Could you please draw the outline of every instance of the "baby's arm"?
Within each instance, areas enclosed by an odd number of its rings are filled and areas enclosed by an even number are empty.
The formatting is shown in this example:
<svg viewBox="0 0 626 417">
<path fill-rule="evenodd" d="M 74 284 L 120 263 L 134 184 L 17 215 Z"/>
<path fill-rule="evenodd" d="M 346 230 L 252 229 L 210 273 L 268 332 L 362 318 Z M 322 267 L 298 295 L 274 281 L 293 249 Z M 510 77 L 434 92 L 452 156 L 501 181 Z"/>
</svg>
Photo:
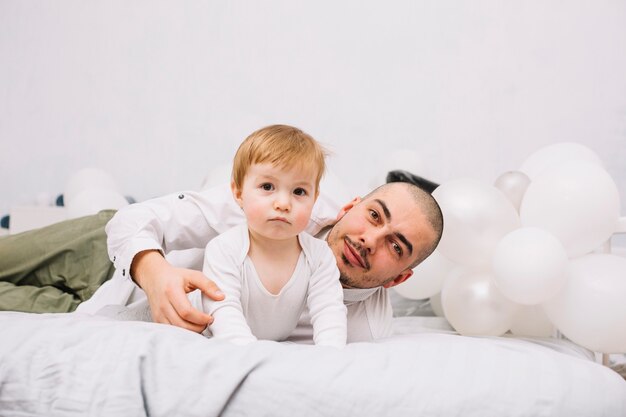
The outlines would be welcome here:
<svg viewBox="0 0 626 417">
<path fill-rule="evenodd" d="M 230 245 L 225 245 L 220 235 L 206 246 L 203 272 L 208 278 L 213 280 L 225 294 L 225 300 L 216 302 L 202 294 L 202 310 L 212 315 L 215 321 L 208 327 L 214 337 L 227 340 L 237 344 L 247 344 L 257 340 L 246 321 L 241 304 L 241 284 L 240 267 L 234 253 L 228 253 Z"/>
<path fill-rule="evenodd" d="M 322 242 L 322 246 L 314 251 L 318 255 L 315 260 L 316 267 L 310 280 L 307 302 L 310 311 L 314 334 L 314 341 L 316 345 L 321 345 L 339 347 L 345 346 L 347 337 L 347 311 L 343 301 L 343 291 L 339 279 L 339 273 L 334 255 L 326 243 Z"/>
</svg>

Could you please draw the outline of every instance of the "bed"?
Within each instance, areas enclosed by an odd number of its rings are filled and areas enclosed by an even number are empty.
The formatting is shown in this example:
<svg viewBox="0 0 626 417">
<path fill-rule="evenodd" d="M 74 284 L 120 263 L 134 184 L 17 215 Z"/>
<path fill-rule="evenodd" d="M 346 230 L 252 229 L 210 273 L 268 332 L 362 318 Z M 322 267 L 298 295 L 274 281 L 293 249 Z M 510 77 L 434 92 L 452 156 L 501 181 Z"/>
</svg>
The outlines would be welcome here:
<svg viewBox="0 0 626 417">
<path fill-rule="evenodd" d="M 306 345 L 260 341 L 244 346 L 233 345 L 170 326 L 144 322 L 118 321 L 108 317 L 80 313 L 60 314 L 34 314 L 0 311 L 0 416 L 307 416 L 459 416 L 500 417 L 505 416 L 626 417 L 626 381 L 618 373 L 600 364 L 595 354 L 563 338 L 528 338 L 509 336 L 461 336 L 454 331 L 443 317 L 423 315 L 418 301 L 392 299 L 394 307 L 394 336 L 376 342 L 348 344 L 343 350 Z"/>
<path fill-rule="evenodd" d="M 373 343 L 354 343 L 342 350 L 306 345 L 260 341 L 247 346 L 234 346 L 170 326 L 140 322 L 118 322 L 109 318 L 75 313 L 41 315 L 3 311 L 0 315 L 2 338 L 0 345 L 0 415 L 7 416 L 378 416 L 582 416 L 626 417 L 626 382 L 616 372 L 595 362 L 591 353 L 565 340 L 503 337 L 464 337 L 431 322 L 440 318 L 402 317 L 395 319 L 395 336 Z"/>
</svg>

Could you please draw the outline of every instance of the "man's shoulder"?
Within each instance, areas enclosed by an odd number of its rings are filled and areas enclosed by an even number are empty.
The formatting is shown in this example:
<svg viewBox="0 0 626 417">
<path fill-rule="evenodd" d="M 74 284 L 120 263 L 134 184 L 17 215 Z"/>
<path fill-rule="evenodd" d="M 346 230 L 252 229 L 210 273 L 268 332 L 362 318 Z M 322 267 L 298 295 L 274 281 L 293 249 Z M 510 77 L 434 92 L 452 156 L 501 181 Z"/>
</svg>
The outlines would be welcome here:
<svg viewBox="0 0 626 417">
<path fill-rule="evenodd" d="M 301 232 L 298 236 L 300 244 L 305 255 L 309 259 L 314 260 L 334 258 L 332 251 L 325 240 L 317 238 L 313 236 L 306 232 Z"/>
<path fill-rule="evenodd" d="M 244 223 L 245 219 L 243 212 L 234 199 L 229 184 L 221 184 L 207 189 L 187 193 L 188 201 L 197 205 L 198 209 L 203 213 L 205 219 L 218 233 L 222 233 L 237 225 Z"/>
</svg>

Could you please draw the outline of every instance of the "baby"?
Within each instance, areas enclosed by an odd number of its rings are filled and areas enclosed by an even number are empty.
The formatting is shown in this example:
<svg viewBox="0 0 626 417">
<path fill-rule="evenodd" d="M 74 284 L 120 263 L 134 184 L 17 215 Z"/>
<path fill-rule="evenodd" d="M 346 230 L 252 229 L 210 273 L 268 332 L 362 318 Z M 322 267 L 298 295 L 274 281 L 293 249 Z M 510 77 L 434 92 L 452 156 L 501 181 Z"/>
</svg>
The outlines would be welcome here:
<svg viewBox="0 0 626 417">
<path fill-rule="evenodd" d="M 191 304 L 214 316 L 214 322 L 208 329 L 214 337 L 226 339 L 238 344 L 244 344 L 260 339 L 281 341 L 288 337 L 295 328 L 305 307 L 309 308 L 315 344 L 342 347 L 346 342 L 346 309 L 343 303 L 343 294 L 335 258 L 327 243 L 303 232 L 309 221 L 312 209 L 319 193 L 319 183 L 325 169 L 325 151 L 311 136 L 294 127 L 274 124 L 254 132 L 241 144 L 234 158 L 231 187 L 234 198 L 245 214 L 248 223 L 233 228 L 210 241 L 205 250 L 203 273 L 217 284 L 226 295 L 224 301 L 213 301 L 197 291 L 190 295 Z"/>
</svg>

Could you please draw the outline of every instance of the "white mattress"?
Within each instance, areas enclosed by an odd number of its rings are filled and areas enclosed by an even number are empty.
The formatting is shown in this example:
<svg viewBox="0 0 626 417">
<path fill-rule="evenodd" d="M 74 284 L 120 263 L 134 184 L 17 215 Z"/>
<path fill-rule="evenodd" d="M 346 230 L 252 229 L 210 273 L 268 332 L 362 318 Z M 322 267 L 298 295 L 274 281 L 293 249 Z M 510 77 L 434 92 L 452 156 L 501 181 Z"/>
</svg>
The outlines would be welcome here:
<svg viewBox="0 0 626 417">
<path fill-rule="evenodd" d="M 414 329 L 377 343 L 354 343 L 342 350 L 310 346 L 262 342 L 240 347 L 209 339 L 174 327 L 150 323 L 113 321 L 105 318 L 73 314 L 43 315 L 16 313 L 0 313 L 0 416 L 243 416 L 476 416 L 485 417 L 520 416 L 613 417 L 626 416 L 626 382 L 614 372 L 588 359 L 565 342 L 553 340 L 552 345 L 511 338 L 472 338 L 446 333 L 445 329 L 431 330 L 409 318 L 396 321 Z"/>
</svg>

